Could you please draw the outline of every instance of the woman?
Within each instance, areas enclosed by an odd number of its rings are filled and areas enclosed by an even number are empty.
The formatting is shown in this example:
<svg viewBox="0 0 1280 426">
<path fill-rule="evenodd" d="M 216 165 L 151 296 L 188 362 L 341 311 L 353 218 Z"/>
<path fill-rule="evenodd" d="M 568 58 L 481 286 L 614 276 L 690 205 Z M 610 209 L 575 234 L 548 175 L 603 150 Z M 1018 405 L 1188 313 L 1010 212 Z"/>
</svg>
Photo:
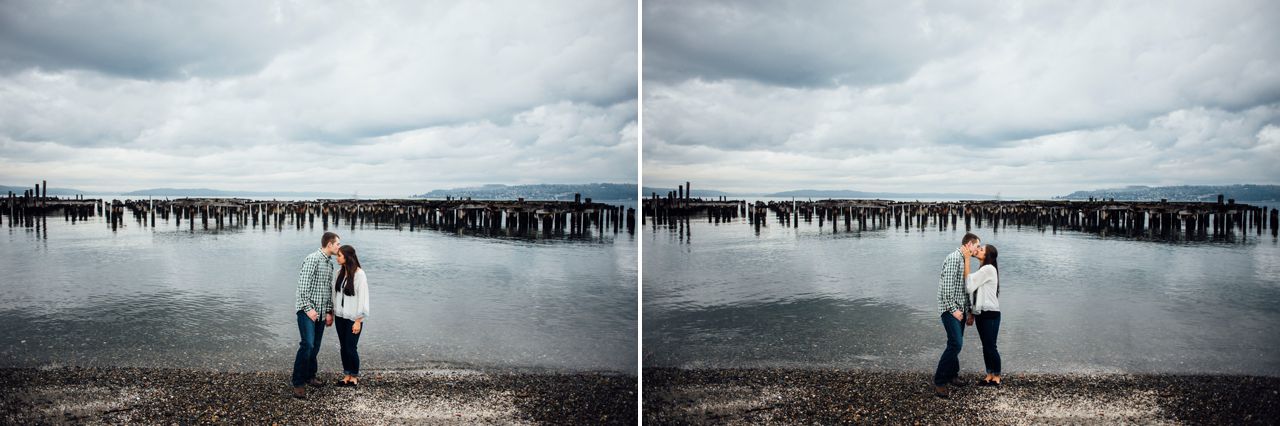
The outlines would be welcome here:
<svg viewBox="0 0 1280 426">
<path fill-rule="evenodd" d="M 976 325 L 983 348 L 983 356 L 987 374 L 977 385 L 982 386 L 1000 386 L 1001 359 L 997 347 L 997 339 L 1000 321 L 1000 309 L 998 301 L 999 290 L 998 251 L 996 247 L 988 244 L 978 249 L 976 253 L 964 252 L 965 259 L 964 264 L 966 283 L 966 290 L 972 297 L 972 312 L 975 316 Z M 970 275 L 970 255 L 976 256 L 981 263 L 981 267 Z"/>
<path fill-rule="evenodd" d="M 358 385 L 360 363 L 357 347 L 364 320 L 368 317 L 369 309 L 367 279 L 352 245 L 344 245 L 339 248 L 336 260 L 342 266 L 334 280 L 333 302 L 334 320 L 340 343 L 340 353 L 345 375 L 337 385 L 349 387 Z"/>
</svg>

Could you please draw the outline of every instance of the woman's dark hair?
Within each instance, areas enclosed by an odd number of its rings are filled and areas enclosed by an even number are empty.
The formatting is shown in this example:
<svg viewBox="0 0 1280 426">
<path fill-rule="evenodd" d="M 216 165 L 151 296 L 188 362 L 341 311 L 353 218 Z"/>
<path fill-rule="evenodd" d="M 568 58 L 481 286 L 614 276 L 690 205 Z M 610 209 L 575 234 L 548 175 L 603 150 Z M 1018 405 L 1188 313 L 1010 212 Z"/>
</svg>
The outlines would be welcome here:
<svg viewBox="0 0 1280 426">
<path fill-rule="evenodd" d="M 985 247 L 985 254 L 982 266 L 989 265 L 993 266 L 997 272 L 997 277 L 999 273 L 998 269 L 998 250 L 994 245 L 988 244 Z M 997 288 L 997 298 L 999 295 L 1000 288 L 1002 283 L 998 281 Z"/>
<path fill-rule="evenodd" d="M 339 248 L 339 251 L 344 258 L 344 263 L 338 273 L 339 275 L 335 285 L 335 291 L 339 291 L 348 296 L 355 296 L 354 283 L 354 274 L 361 266 L 353 246 L 349 245 L 344 245 Z"/>
</svg>

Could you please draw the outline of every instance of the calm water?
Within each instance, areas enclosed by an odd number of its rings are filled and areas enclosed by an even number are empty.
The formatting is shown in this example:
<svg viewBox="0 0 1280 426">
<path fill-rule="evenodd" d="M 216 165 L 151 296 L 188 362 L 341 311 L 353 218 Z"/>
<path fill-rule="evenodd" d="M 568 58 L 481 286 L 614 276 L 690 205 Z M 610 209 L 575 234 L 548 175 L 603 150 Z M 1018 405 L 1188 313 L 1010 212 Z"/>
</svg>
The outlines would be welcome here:
<svg viewBox="0 0 1280 426">
<path fill-rule="evenodd" d="M 0 366 L 85 365 L 194 367 L 236 370 L 290 370 L 298 338 L 293 306 L 298 270 L 304 256 L 318 248 L 323 229 L 257 229 L 189 230 L 159 221 L 156 229 L 140 227 L 127 218 L 126 227 L 113 234 L 102 218 L 72 225 L 59 216 L 47 218 L 47 231 L 9 227 L 7 216 L 0 230 L 0 292 L 0 324 Z M 363 368 L 409 367 L 439 365 L 617 371 L 634 374 L 636 346 L 636 239 L 625 232 L 575 240 L 494 238 L 425 230 L 413 232 L 368 226 L 351 231 L 345 223 L 335 231 L 356 248 L 370 280 L 371 312 L 360 343 Z M 336 332 L 327 330 L 320 370 L 340 370 Z"/>
<path fill-rule="evenodd" d="M 641 232 L 644 255 L 643 365 L 690 368 L 729 367 L 873 368 L 933 371 L 946 340 L 935 305 L 941 260 L 958 246 L 964 231 L 884 229 L 831 235 L 830 223 L 820 231 L 816 221 L 793 228 L 781 228 L 770 215 L 770 224 L 757 235 L 746 222 L 708 224 L 704 218 L 690 221 L 687 227 L 646 225 Z M 1231 242 L 1154 242 L 1070 232 L 1041 231 L 1025 228 L 973 231 L 1000 249 L 1002 325 L 999 339 L 1006 372 L 1158 372 L 1280 375 L 1280 245 L 1269 233 Z M 961 371 L 982 372 L 981 346 L 974 328 L 967 329 Z"/>
</svg>

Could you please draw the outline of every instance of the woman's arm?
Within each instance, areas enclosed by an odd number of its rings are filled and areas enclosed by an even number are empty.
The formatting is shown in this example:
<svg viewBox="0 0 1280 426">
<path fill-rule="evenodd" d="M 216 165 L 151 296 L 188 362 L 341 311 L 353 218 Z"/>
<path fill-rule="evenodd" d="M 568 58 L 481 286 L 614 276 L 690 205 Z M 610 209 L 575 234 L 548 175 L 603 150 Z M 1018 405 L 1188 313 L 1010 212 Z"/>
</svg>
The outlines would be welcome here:
<svg viewBox="0 0 1280 426">
<path fill-rule="evenodd" d="M 993 282 L 992 275 L 994 268 L 987 268 L 985 265 L 971 275 L 967 275 L 966 286 L 966 290 L 968 293 L 972 293 L 978 289 Z"/>
<path fill-rule="evenodd" d="M 362 268 L 357 275 L 356 284 L 357 309 L 356 318 L 357 322 L 363 321 L 369 314 L 369 299 L 367 282 L 367 278 Z"/>
</svg>

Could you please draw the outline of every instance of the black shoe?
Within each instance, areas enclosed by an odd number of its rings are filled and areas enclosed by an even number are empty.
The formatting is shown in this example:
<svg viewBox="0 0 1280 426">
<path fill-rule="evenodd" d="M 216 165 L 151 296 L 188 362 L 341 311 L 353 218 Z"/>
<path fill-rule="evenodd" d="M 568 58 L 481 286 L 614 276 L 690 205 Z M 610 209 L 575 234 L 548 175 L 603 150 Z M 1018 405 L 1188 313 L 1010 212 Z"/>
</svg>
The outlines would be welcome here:
<svg viewBox="0 0 1280 426">
<path fill-rule="evenodd" d="M 353 383 L 341 380 L 338 380 L 335 384 L 336 387 L 348 387 L 353 386 Z"/>
<path fill-rule="evenodd" d="M 977 386 L 982 387 L 989 387 L 994 385 L 994 382 L 983 379 L 979 379 L 977 383 Z"/>
<path fill-rule="evenodd" d="M 957 375 L 957 377 L 953 379 L 950 383 L 950 385 L 960 388 L 967 386 L 967 383 L 961 381 L 959 377 Z"/>
</svg>

